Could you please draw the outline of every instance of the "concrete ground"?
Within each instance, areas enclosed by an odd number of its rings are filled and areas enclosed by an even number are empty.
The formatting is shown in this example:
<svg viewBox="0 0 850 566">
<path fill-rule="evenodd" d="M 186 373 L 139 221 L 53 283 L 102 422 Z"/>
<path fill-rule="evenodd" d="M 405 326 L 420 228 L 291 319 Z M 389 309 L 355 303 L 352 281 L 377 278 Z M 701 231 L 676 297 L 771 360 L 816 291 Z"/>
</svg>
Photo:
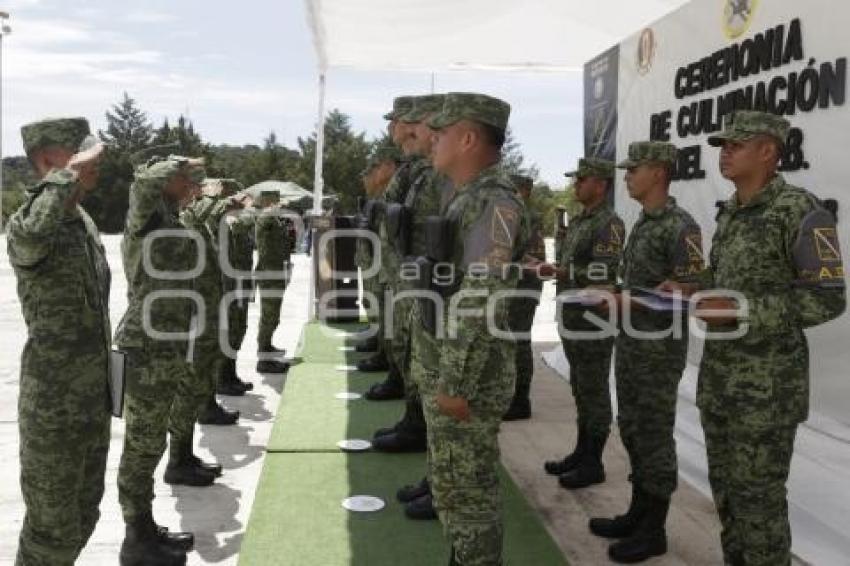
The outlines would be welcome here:
<svg viewBox="0 0 850 566">
<path fill-rule="evenodd" d="M 571 491 L 560 488 L 555 477 L 545 474 L 542 468 L 544 460 L 562 458 L 575 444 L 575 407 L 568 383 L 542 362 L 540 354 L 559 345 L 555 343 L 535 342 L 535 372 L 532 387 L 533 416 L 531 420 L 507 423 L 502 426 L 500 437 L 503 463 L 530 502 L 539 512 L 547 528 L 573 566 L 595 566 L 612 563 L 607 559 L 607 546 L 611 542 L 592 535 L 586 526 L 591 517 L 617 515 L 626 510 L 630 496 L 630 485 L 628 481 L 628 460 L 615 428 L 603 456 L 607 478 L 605 483 L 581 490 Z M 668 555 L 645 563 L 660 566 L 706 566 L 723 564 L 719 536 L 720 527 L 712 502 L 680 479 L 668 523 Z"/>
</svg>

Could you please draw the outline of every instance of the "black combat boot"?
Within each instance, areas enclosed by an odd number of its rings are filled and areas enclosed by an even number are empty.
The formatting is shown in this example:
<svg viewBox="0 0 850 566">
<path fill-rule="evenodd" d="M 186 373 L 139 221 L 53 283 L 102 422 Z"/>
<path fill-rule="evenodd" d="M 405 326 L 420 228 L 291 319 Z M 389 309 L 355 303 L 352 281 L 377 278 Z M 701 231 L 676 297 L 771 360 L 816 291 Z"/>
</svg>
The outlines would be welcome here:
<svg viewBox="0 0 850 566">
<path fill-rule="evenodd" d="M 531 404 L 529 398 L 523 398 L 519 399 L 515 398 L 514 399 L 508 409 L 503 416 L 502 420 L 507 422 L 521 420 L 527 420 L 531 418 Z"/>
<path fill-rule="evenodd" d="M 192 444 L 190 440 L 181 442 L 172 442 L 169 452 L 169 458 L 163 480 L 170 485 L 184 485 L 198 487 L 205 487 L 213 484 L 215 479 L 221 472 L 221 466 L 207 464 L 208 468 L 203 467 L 203 462 L 192 454 Z"/>
<path fill-rule="evenodd" d="M 122 543 L 119 555 L 119 566 L 186 566 L 186 550 L 178 547 L 169 540 L 169 534 L 166 529 L 164 536 L 162 530 L 154 522 L 150 513 L 144 513 L 126 525 L 125 537 Z"/>
<path fill-rule="evenodd" d="M 578 429 L 576 445 L 572 453 L 560 460 L 552 460 L 544 462 L 544 469 L 549 475 L 559 476 L 571 470 L 580 463 L 585 449 L 586 437 L 586 432 L 584 426 L 579 426 Z"/>
<path fill-rule="evenodd" d="M 253 384 L 244 382 L 239 378 L 236 372 L 236 360 L 227 358 L 222 365 L 220 374 L 217 382 L 216 393 L 231 396 L 241 396 L 254 388 Z"/>
<path fill-rule="evenodd" d="M 264 374 L 268 373 L 277 374 L 287 373 L 289 367 L 289 362 L 273 359 L 265 359 L 257 362 L 256 367 L 256 372 Z"/>
<path fill-rule="evenodd" d="M 356 346 L 354 351 L 362 353 L 375 352 L 379 349 L 379 345 L 377 336 L 372 336 Z"/>
<path fill-rule="evenodd" d="M 425 495 L 430 493 L 430 486 L 427 477 L 421 480 L 418 484 L 412 485 L 407 485 L 398 490 L 397 495 L 397 500 L 402 503 L 408 503 Z"/>
<path fill-rule="evenodd" d="M 358 371 L 366 373 L 385 371 L 389 369 L 389 365 L 385 355 L 383 352 L 378 352 L 372 356 L 356 363 L 356 367 Z"/>
<path fill-rule="evenodd" d="M 201 411 L 198 418 L 198 423 L 205 425 L 218 425 L 222 426 L 233 425 L 238 421 L 240 415 L 239 411 L 229 411 L 217 403 L 213 397 Z"/>
<path fill-rule="evenodd" d="M 643 517 L 634 533 L 629 537 L 610 546 L 608 551 L 609 557 L 612 561 L 619 563 L 634 563 L 641 562 L 655 556 L 659 556 L 667 553 L 667 543 L 665 525 L 670 503 L 669 497 L 663 498 L 645 494 L 646 502 L 646 509 Z"/>
<path fill-rule="evenodd" d="M 404 383 L 401 377 L 394 367 L 390 367 L 389 372 L 386 379 L 382 382 L 375 383 L 365 394 L 365 398 L 372 401 L 379 401 L 403 399 L 405 395 Z"/>
<path fill-rule="evenodd" d="M 579 464 L 559 477 L 559 484 L 566 489 L 578 489 L 601 483 L 605 481 L 605 472 L 601 458 L 604 447 L 607 440 L 607 436 L 597 437 L 588 436 L 586 442 L 586 446 Z"/>
<path fill-rule="evenodd" d="M 438 515 L 433 503 L 433 496 L 429 493 L 427 493 L 409 502 L 405 506 L 405 515 L 412 520 L 434 520 L 438 519 Z"/>
<path fill-rule="evenodd" d="M 592 518 L 589 522 L 589 529 L 594 535 L 606 538 L 626 538 L 632 535 L 640 524 L 646 510 L 646 498 L 643 492 L 632 478 L 632 490 L 631 501 L 628 509 L 625 514 L 617 516 L 613 518 Z"/>
<path fill-rule="evenodd" d="M 521 384 L 517 383 L 515 390 L 515 394 L 509 407 L 501 419 L 504 421 L 526 420 L 531 418 L 530 384 Z"/>
<path fill-rule="evenodd" d="M 192 550 L 194 546 L 194 535 L 189 532 L 178 532 L 180 531 L 170 532 L 167 527 L 156 525 L 157 537 L 161 543 L 170 547 L 184 552 L 188 552 Z"/>
<path fill-rule="evenodd" d="M 396 453 L 417 452 L 423 452 L 427 450 L 427 433 L 421 401 L 418 397 L 406 400 L 405 414 L 400 422 L 395 426 L 393 431 L 383 434 L 384 430 L 380 429 L 373 438 L 373 449 L 380 452 Z"/>
</svg>

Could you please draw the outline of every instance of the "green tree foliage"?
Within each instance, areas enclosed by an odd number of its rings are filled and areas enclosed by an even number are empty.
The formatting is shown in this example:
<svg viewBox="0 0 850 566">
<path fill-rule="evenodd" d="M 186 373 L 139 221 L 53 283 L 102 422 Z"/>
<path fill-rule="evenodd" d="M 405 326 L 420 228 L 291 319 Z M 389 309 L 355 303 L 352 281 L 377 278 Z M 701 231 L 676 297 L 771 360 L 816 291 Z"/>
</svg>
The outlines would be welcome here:
<svg viewBox="0 0 850 566">
<path fill-rule="evenodd" d="M 355 214 L 357 199 L 363 192 L 361 174 L 374 143 L 365 140 L 365 132 L 355 133 L 352 128 L 349 117 L 335 108 L 328 115 L 325 121 L 325 140 L 323 173 L 325 194 L 335 194 L 338 199 L 335 209 L 339 214 Z M 315 132 L 308 138 L 298 138 L 297 142 L 300 155 L 292 180 L 308 190 L 314 190 L 314 166 L 316 155 L 316 136 Z"/>
<path fill-rule="evenodd" d="M 3 158 L 2 163 L 3 171 L 2 204 L 3 225 L 4 229 L 8 218 L 24 203 L 26 188 L 34 185 L 37 181 L 37 176 L 28 159 L 22 156 Z"/>
</svg>

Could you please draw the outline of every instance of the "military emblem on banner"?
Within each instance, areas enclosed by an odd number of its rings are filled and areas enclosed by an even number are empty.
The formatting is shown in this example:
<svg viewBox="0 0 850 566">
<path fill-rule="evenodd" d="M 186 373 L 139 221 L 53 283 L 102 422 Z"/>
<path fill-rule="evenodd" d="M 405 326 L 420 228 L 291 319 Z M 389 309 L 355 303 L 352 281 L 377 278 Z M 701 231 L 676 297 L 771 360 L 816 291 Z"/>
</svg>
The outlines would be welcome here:
<svg viewBox="0 0 850 566">
<path fill-rule="evenodd" d="M 725 0 L 723 12 L 723 28 L 726 35 L 729 39 L 734 39 L 745 33 L 749 28 L 759 4 L 759 0 Z"/>
<path fill-rule="evenodd" d="M 653 30 L 650 28 L 646 28 L 640 33 L 636 56 L 637 67 L 639 75 L 646 75 L 651 69 L 655 56 L 657 44 Z"/>
</svg>

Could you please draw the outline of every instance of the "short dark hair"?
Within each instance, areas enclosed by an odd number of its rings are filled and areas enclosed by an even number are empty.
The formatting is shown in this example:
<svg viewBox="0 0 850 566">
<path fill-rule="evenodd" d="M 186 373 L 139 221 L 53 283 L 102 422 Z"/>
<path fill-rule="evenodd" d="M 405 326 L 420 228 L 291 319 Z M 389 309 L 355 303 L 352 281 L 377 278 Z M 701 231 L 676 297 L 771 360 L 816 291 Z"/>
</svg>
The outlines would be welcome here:
<svg viewBox="0 0 850 566">
<path fill-rule="evenodd" d="M 506 135 L 504 130 L 500 128 L 487 124 L 475 122 L 478 129 L 487 144 L 494 148 L 494 149 L 501 150 L 506 140 Z"/>
</svg>

